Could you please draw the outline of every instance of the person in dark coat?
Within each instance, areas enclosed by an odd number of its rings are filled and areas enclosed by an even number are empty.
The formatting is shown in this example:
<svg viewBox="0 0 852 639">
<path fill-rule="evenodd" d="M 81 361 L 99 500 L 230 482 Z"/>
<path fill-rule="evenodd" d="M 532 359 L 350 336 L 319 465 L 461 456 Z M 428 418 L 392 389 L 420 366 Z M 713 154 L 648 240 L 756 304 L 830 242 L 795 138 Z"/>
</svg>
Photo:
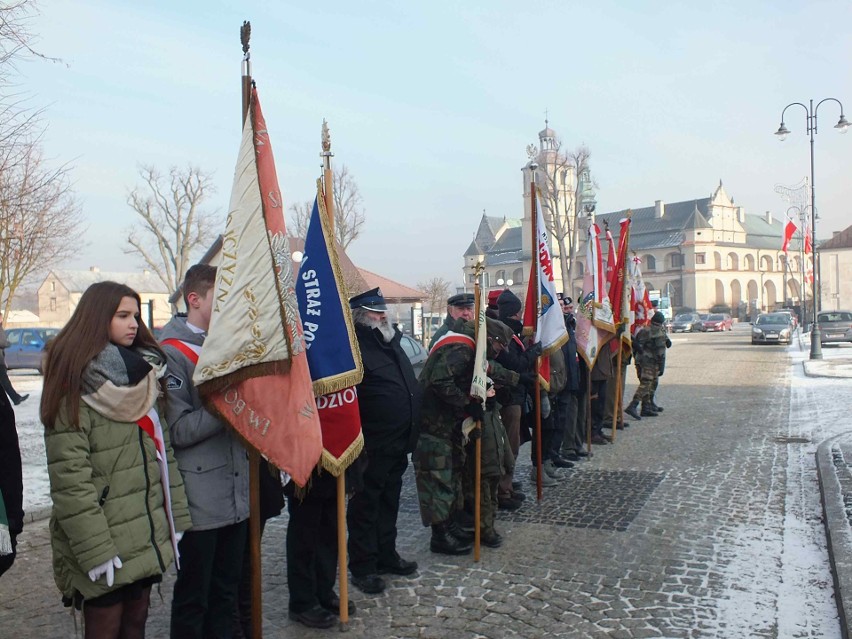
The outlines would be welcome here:
<svg viewBox="0 0 852 639">
<path fill-rule="evenodd" d="M 408 465 L 408 454 L 414 451 L 422 392 L 409 359 L 400 345 L 401 333 L 388 322 L 386 304 L 380 289 L 376 288 L 351 298 L 350 303 L 365 374 L 357 388 L 366 463 L 362 479 L 363 487 L 351 497 L 347 510 L 349 565 L 352 583 L 366 594 L 382 593 L 386 585 L 380 574 L 410 575 L 416 571 L 418 563 L 401 558 L 396 549 L 397 521 L 403 477 Z"/>
<path fill-rule="evenodd" d="M 8 524 L 9 544 L 9 553 L 0 552 L 0 576 L 12 566 L 16 556 L 16 549 L 17 537 L 23 530 L 24 512 L 22 508 L 23 487 L 22 482 L 22 465 L 18 438 L 16 428 L 14 411 L 9 400 L 4 393 L 0 393 L 0 494 L 5 511 Z"/>
<path fill-rule="evenodd" d="M 17 392 L 12 385 L 8 375 L 5 358 L 5 349 L 10 346 L 5 330 L 2 323 L 2 317 L 0 317 L 0 386 L 16 406 L 29 398 L 29 394 L 22 395 Z"/>
</svg>

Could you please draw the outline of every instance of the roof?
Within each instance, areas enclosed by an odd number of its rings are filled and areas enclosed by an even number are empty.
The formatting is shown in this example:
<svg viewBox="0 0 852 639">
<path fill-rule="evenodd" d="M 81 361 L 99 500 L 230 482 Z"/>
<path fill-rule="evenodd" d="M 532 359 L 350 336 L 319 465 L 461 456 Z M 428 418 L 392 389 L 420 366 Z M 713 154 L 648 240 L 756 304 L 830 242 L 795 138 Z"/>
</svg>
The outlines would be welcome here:
<svg viewBox="0 0 852 639">
<path fill-rule="evenodd" d="M 139 294 L 148 293 L 169 294 L 168 288 L 154 273 L 147 271 L 138 273 L 92 270 L 54 270 L 50 271 L 70 293 L 82 293 L 94 283 L 105 281 L 113 281 L 127 285 Z"/>
<path fill-rule="evenodd" d="M 852 226 L 850 226 L 836 234 L 830 239 L 823 242 L 819 245 L 820 250 L 831 249 L 852 248 Z"/>
<path fill-rule="evenodd" d="M 466 251 L 465 250 L 464 256 L 468 256 L 481 255 L 485 253 L 478 245 L 475 238 L 471 243 Z"/>
<path fill-rule="evenodd" d="M 420 302 L 428 298 L 428 295 L 419 290 L 411 288 L 395 281 L 362 268 L 357 269 L 366 283 L 364 290 L 368 290 L 377 287 L 381 288 L 382 294 L 386 301 L 390 303 L 407 303 Z"/>
<path fill-rule="evenodd" d="M 523 249 L 522 245 L 523 241 L 522 226 L 511 227 L 506 229 L 491 249 L 487 253 L 485 262 L 487 266 L 491 266 L 522 262 L 522 257 Z"/>
</svg>

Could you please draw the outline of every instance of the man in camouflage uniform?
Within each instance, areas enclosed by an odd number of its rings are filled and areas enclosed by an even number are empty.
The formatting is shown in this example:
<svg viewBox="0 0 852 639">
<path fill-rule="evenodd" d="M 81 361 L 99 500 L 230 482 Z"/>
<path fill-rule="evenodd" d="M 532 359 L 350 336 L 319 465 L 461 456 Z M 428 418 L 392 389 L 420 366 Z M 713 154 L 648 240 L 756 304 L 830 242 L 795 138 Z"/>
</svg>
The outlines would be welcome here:
<svg viewBox="0 0 852 639">
<path fill-rule="evenodd" d="M 461 293 L 449 297 L 447 301 L 447 314 L 443 323 L 432 336 L 429 345 L 430 351 L 433 346 L 442 336 L 448 332 L 458 319 L 466 321 L 473 321 L 475 317 L 475 313 L 474 309 L 475 299 L 473 293 Z"/>
<path fill-rule="evenodd" d="M 423 393 L 420 420 L 420 434 L 413 458 L 422 521 L 424 525 L 433 527 L 430 548 L 433 552 L 454 555 L 467 553 L 471 550 L 470 535 L 461 530 L 451 519 L 452 515 L 463 506 L 462 476 L 466 456 L 461 427 L 466 416 L 480 422 L 484 417 L 483 405 L 469 396 L 475 358 L 474 323 L 457 320 L 434 345 L 419 378 Z M 518 374 L 489 361 L 489 374 L 495 383 L 518 384 Z M 489 342 L 500 334 L 500 323 L 488 319 Z M 493 343 L 489 343 L 489 356 L 494 357 Z"/>
<path fill-rule="evenodd" d="M 624 411 L 638 421 L 643 416 L 656 416 L 657 412 L 651 406 L 651 398 L 656 386 L 656 381 L 664 361 L 666 350 L 671 344 L 664 327 L 665 318 L 661 312 L 657 311 L 653 316 L 650 325 L 642 328 L 633 339 L 633 346 L 638 376 L 640 383 L 629 406 Z M 640 401 L 642 404 L 641 414 L 637 409 Z"/>
</svg>

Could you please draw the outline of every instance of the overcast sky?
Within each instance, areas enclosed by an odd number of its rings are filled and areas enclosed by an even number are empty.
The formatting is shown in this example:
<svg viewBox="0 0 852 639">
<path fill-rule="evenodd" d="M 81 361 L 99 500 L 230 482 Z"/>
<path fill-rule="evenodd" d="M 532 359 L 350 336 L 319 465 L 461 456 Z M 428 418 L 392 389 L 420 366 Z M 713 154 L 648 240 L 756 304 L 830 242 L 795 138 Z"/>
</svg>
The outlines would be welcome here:
<svg viewBox="0 0 852 639">
<path fill-rule="evenodd" d="M 804 109 L 790 108 L 785 119 L 792 136 L 781 144 L 773 134 L 787 103 L 836 96 L 852 111 L 852 84 L 850 80 L 852 5 L 848 0 L 824 1 L 615 2 L 399 1 L 297 2 L 40 0 L 41 15 L 32 23 L 44 54 L 61 57 L 64 63 L 28 62 L 20 68 L 34 104 L 47 105 L 45 147 L 51 159 L 70 163 L 74 186 L 88 221 L 87 245 L 67 268 L 140 269 L 142 264 L 123 254 L 123 239 L 134 220 L 125 195 L 139 183 L 138 165 L 196 165 L 213 174 L 216 189 L 207 206 L 226 213 L 240 135 L 240 25 L 245 18 L 252 22 L 252 62 L 286 204 L 312 199 L 319 167 L 321 119 L 330 123 L 336 165 L 346 164 L 359 184 L 367 215 L 366 229 L 349 251 L 356 264 L 410 285 L 438 275 L 460 284 L 462 257 L 484 209 L 492 216 L 522 217 L 521 168 L 526 160 L 525 148 L 544 126 L 545 111 L 566 148 L 588 144 L 601 212 L 707 197 L 722 179 L 729 194 L 750 213 L 784 214 L 788 205 L 774 192 L 777 184 L 794 185 L 810 172 Z M 841 136 L 832 128 L 840 114 L 835 102 L 820 107 L 816 151 L 817 237 L 824 238 L 849 225 L 851 135 Z"/>
</svg>

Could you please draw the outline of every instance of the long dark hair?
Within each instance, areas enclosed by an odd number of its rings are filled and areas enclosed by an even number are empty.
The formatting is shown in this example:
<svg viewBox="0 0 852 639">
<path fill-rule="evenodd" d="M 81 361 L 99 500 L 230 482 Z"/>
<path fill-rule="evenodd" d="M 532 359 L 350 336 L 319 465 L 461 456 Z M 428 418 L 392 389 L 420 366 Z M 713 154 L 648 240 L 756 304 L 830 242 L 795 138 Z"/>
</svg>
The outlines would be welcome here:
<svg viewBox="0 0 852 639">
<path fill-rule="evenodd" d="M 141 310 L 141 299 L 135 291 L 126 285 L 110 281 L 92 284 L 83 294 L 72 316 L 67 324 L 49 344 L 44 365 L 44 380 L 40 410 L 41 422 L 48 428 L 53 428 L 60 410 L 65 407 L 70 425 L 75 428 L 79 428 L 79 407 L 82 388 L 82 376 L 86 367 L 109 343 L 109 328 L 114 315 L 124 297 L 134 298 Z M 165 362 L 165 356 L 141 317 L 138 317 L 138 330 L 131 348 L 143 347 L 158 352 Z"/>
</svg>

